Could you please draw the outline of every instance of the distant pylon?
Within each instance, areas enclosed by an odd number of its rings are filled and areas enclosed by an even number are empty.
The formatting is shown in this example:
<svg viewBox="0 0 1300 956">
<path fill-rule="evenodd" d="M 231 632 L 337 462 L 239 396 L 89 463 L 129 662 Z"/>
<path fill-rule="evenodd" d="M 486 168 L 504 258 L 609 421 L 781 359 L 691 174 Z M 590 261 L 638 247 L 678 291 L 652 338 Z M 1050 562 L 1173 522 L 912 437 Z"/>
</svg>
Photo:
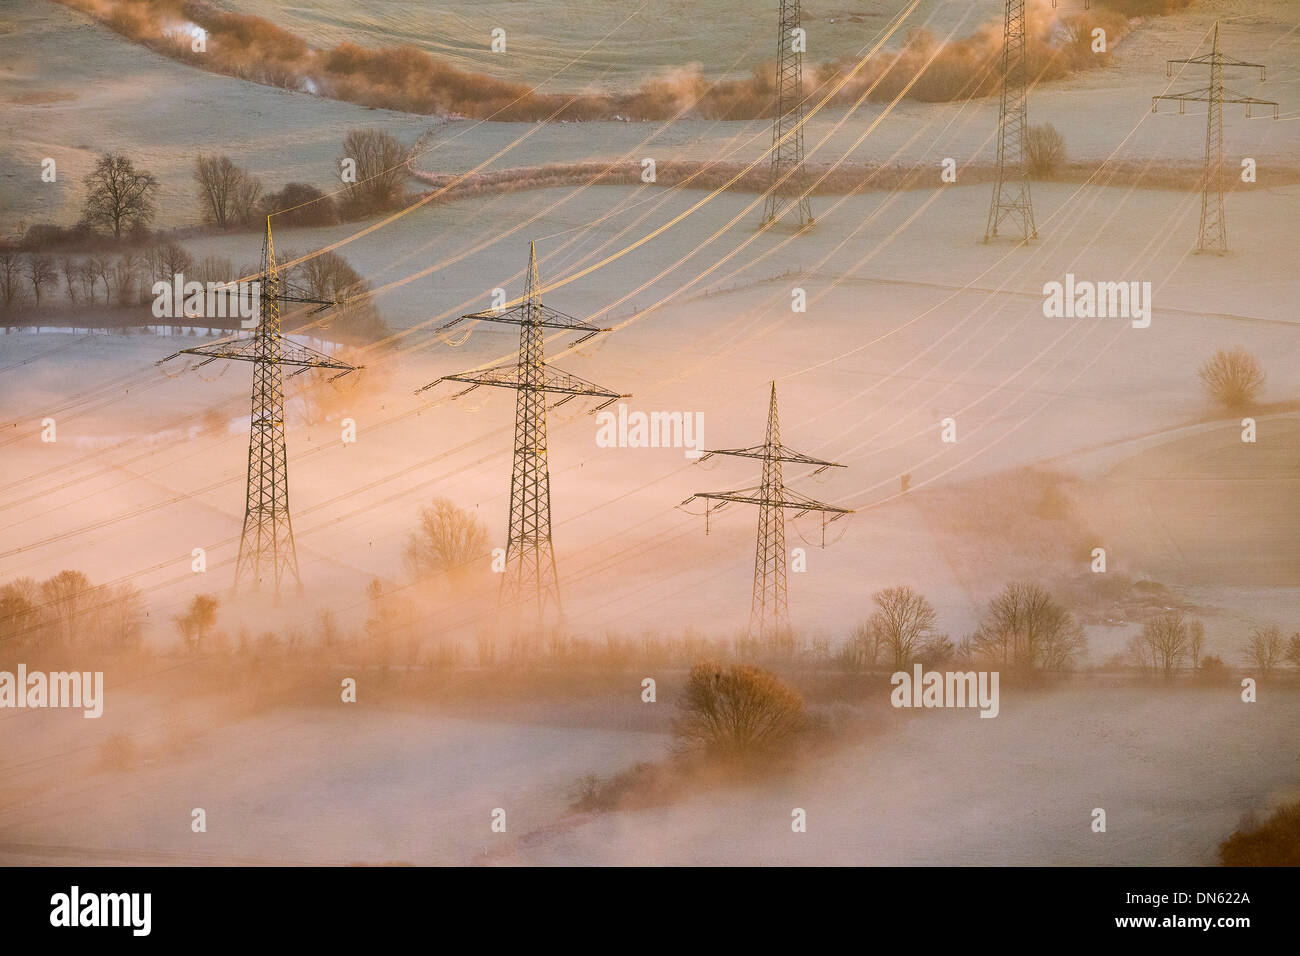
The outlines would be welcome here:
<svg viewBox="0 0 1300 956">
<path fill-rule="evenodd" d="M 998 133 L 996 179 L 984 238 L 985 242 L 999 236 L 1002 225 L 1008 220 L 1017 224 L 1023 241 L 1037 238 L 1029 180 L 1027 137 L 1027 96 L 1025 0 L 1006 0 L 1004 18 L 1004 39 L 1001 61 L 1002 84 Z"/>
<path fill-rule="evenodd" d="M 785 542 L 785 509 L 796 510 L 796 518 L 813 511 L 823 513 L 823 545 L 825 526 L 852 511 L 822 503 L 785 488 L 781 463 L 787 462 L 816 467 L 814 474 L 843 465 L 810 457 L 781 444 L 776 388 L 772 382 L 766 436 L 763 445 L 744 448 L 706 451 L 700 460 L 719 455 L 760 459 L 763 463 L 760 487 L 726 492 L 703 492 L 692 495 L 683 505 L 696 498 L 705 499 L 706 533 L 711 501 L 722 501 L 714 510 L 733 502 L 758 505 L 759 510 L 749 634 L 765 641 L 777 641 L 790 635 L 787 589 L 787 570 Z"/>
<path fill-rule="evenodd" d="M 258 291 L 259 321 L 253 335 L 176 352 L 206 357 L 196 368 L 218 359 L 249 361 L 254 365 L 245 515 L 235 576 L 236 588 L 246 576 L 258 585 L 269 576 L 278 595 L 284 574 L 291 573 L 301 588 L 288 500 L 287 455 L 284 424 L 283 366 L 297 366 L 297 374 L 313 368 L 340 370 L 340 376 L 358 368 L 305 346 L 283 340 L 279 302 L 313 303 L 325 308 L 338 302 L 309 296 L 284 282 L 276 262 L 270 220 L 268 216 Z M 240 297 L 238 287 L 231 287 L 227 297 Z M 239 314 L 233 308 L 224 310 L 227 315 Z"/>
<path fill-rule="evenodd" d="M 543 306 L 534 246 L 531 242 L 524 297 L 513 308 L 480 312 L 459 317 L 442 328 L 447 329 L 466 320 L 502 322 L 521 326 L 518 363 L 446 376 L 421 388 L 422 392 L 444 381 L 463 382 L 470 386 L 452 397 L 458 397 L 483 385 L 516 389 L 517 395 L 506 565 L 500 591 L 501 606 L 513 612 L 516 626 L 522 609 L 532 605 L 539 628 L 564 620 L 552 536 L 546 414 L 546 394 L 564 395 L 557 406 L 580 396 L 603 398 L 597 409 L 624 397 L 545 364 L 543 331 L 548 328 L 586 333 L 575 344 L 607 330 Z"/>
<path fill-rule="evenodd" d="M 799 0 L 781 0 L 778 31 L 777 82 L 777 109 L 773 127 L 773 148 L 771 154 L 771 173 L 763 220 L 764 225 L 775 220 L 789 204 L 795 203 L 797 207 L 791 221 L 800 228 L 812 224 L 813 218 L 809 198 L 803 194 L 806 187 L 804 164 L 802 57 L 805 47 Z"/>
<path fill-rule="evenodd" d="M 1250 105 L 1271 105 L 1274 109 L 1274 119 L 1278 117 L 1278 103 L 1250 97 L 1225 89 L 1223 82 L 1223 66 L 1258 68 L 1262 82 L 1265 78 L 1265 66 L 1224 56 L 1219 48 L 1219 24 L 1216 20 L 1211 52 L 1194 58 L 1167 60 L 1167 75 L 1172 76 L 1173 64 L 1210 66 L 1210 82 L 1208 87 L 1176 94 L 1163 94 L 1152 97 L 1152 113 L 1156 112 L 1158 102 L 1161 98 L 1180 101 L 1180 114 L 1185 113 L 1185 102 L 1208 102 L 1205 155 L 1202 179 L 1203 192 L 1197 251 L 1224 254 L 1228 251 L 1224 210 L 1224 190 L 1222 105 L 1226 102 L 1246 104 L 1246 117 L 1250 117 Z"/>
</svg>

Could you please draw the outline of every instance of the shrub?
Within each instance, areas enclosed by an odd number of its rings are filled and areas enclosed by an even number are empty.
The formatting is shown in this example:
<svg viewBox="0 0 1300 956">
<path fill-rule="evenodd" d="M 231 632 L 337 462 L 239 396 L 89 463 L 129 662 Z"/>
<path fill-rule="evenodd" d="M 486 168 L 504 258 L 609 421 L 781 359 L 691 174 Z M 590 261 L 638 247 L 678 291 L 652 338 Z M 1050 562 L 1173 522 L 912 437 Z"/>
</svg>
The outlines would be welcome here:
<svg viewBox="0 0 1300 956">
<path fill-rule="evenodd" d="M 680 707 L 680 715 L 673 725 L 673 731 L 684 751 L 697 751 L 711 756 L 744 761 L 759 758 L 770 758 L 790 753 L 798 736 L 809 727 L 807 715 L 800 695 L 770 672 L 746 665 L 724 665 L 708 660 L 692 666 Z"/>
<path fill-rule="evenodd" d="M 263 212 L 267 215 L 278 214 L 277 224 L 287 226 L 313 226 L 330 225 L 338 222 L 338 213 L 334 200 L 311 185 L 300 183 L 290 183 L 277 193 L 268 194 L 262 201 Z"/>
<path fill-rule="evenodd" d="M 129 770 L 135 767 L 139 760 L 139 749 L 132 737 L 123 732 L 115 732 L 102 745 L 100 751 L 100 765 L 103 769 L 113 771 L 122 771 Z"/>
<path fill-rule="evenodd" d="M 1253 825 L 1253 820 L 1238 828 L 1219 848 L 1220 861 L 1225 866 L 1300 866 L 1300 800 L 1278 808 L 1262 825 Z"/>
<path fill-rule="evenodd" d="M 1211 399 L 1230 410 L 1240 409 L 1251 404 L 1264 384 L 1266 376 L 1257 359 L 1238 345 L 1230 349 L 1219 349 L 1197 372 Z"/>
<path fill-rule="evenodd" d="M 1065 138 L 1050 124 L 1030 125 L 1025 133 L 1026 141 L 1027 161 L 1031 175 L 1037 178 L 1043 178 L 1053 175 L 1065 161 Z"/>
</svg>

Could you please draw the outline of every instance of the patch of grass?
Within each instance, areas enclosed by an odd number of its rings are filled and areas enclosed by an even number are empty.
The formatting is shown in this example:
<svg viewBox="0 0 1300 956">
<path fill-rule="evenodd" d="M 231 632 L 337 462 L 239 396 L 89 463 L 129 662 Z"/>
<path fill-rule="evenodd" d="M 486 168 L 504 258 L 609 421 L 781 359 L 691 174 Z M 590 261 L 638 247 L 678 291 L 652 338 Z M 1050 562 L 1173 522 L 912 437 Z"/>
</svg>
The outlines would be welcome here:
<svg viewBox="0 0 1300 956">
<path fill-rule="evenodd" d="M 1225 866 L 1300 866 L 1300 799 L 1279 808 L 1263 823 L 1257 825 L 1252 817 L 1245 820 L 1231 836 L 1219 846 L 1220 862 Z"/>
</svg>

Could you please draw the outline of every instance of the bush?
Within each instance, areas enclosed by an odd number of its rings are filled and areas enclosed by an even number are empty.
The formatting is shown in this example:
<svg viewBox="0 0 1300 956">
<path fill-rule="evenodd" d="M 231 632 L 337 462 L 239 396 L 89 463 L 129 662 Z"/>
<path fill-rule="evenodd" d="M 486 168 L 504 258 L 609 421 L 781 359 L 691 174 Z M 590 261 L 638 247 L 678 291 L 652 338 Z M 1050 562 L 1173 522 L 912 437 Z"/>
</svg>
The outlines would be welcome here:
<svg viewBox="0 0 1300 956">
<path fill-rule="evenodd" d="M 1219 848 L 1220 861 L 1225 866 L 1300 866 L 1300 800 L 1278 808 L 1262 825 L 1255 826 L 1252 821 L 1238 828 Z"/>
<path fill-rule="evenodd" d="M 1052 124 L 1030 125 L 1026 132 L 1026 143 L 1027 158 L 1030 174 L 1037 178 L 1043 178 L 1053 175 L 1065 161 L 1065 140 Z"/>
<path fill-rule="evenodd" d="M 1212 400 L 1231 410 L 1237 410 L 1252 404 L 1264 383 L 1266 376 L 1257 359 L 1238 345 L 1230 349 L 1220 349 L 1198 370 L 1198 374 Z"/>
<path fill-rule="evenodd" d="M 673 724 L 673 731 L 684 751 L 697 751 L 711 756 L 743 761 L 789 754 L 799 736 L 808 728 L 808 718 L 800 695 L 770 672 L 750 666 L 702 662 L 691 668 L 680 709 L 680 716 Z"/>
<path fill-rule="evenodd" d="M 111 771 L 124 771 L 132 769 L 137 765 L 140 757 L 139 749 L 132 737 L 123 732 L 115 732 L 102 745 L 100 751 L 100 768 Z"/>
<path fill-rule="evenodd" d="M 332 225 L 339 221 L 336 205 L 333 199 L 311 185 L 300 183 L 290 183 L 277 193 L 268 194 L 261 202 L 265 215 L 278 215 L 277 224 L 287 226 L 313 226 Z"/>
</svg>

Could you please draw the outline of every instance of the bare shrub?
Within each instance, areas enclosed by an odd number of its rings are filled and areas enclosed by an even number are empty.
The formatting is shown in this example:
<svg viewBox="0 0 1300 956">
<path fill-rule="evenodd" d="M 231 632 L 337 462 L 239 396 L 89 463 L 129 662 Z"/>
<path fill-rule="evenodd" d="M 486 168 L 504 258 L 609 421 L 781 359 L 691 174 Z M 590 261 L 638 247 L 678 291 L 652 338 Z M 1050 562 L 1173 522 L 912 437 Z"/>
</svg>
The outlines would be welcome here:
<svg viewBox="0 0 1300 956">
<path fill-rule="evenodd" d="M 473 561 L 486 555 L 488 539 L 487 528 L 473 513 L 456 505 L 449 498 L 434 498 L 429 507 L 422 509 L 418 529 L 408 537 L 404 553 L 404 559 L 409 572 L 414 578 L 423 579 L 438 574 L 461 575 L 468 571 Z"/>
<path fill-rule="evenodd" d="M 140 751 L 138 746 L 131 736 L 123 732 L 115 732 L 101 745 L 99 757 L 99 765 L 101 769 L 112 771 L 125 771 L 133 769 L 138 763 L 140 758 Z"/>
<path fill-rule="evenodd" d="M 1025 134 L 1025 143 L 1029 171 L 1035 178 L 1045 178 L 1054 174 L 1066 162 L 1065 140 L 1061 133 L 1051 124 L 1029 125 Z"/>
<path fill-rule="evenodd" d="M 726 665 L 711 661 L 697 664 L 691 668 L 673 730 L 682 749 L 725 759 L 746 760 L 778 757 L 789 753 L 798 737 L 808 726 L 808 717 L 800 695 L 769 671 L 745 665 Z"/>
<path fill-rule="evenodd" d="M 1300 866 L 1300 800 L 1279 807 L 1263 824 L 1255 825 L 1252 820 L 1245 821 L 1219 848 L 1220 862 L 1225 866 Z"/>
<path fill-rule="evenodd" d="M 208 595 L 196 595 L 191 601 L 185 613 L 174 617 L 173 622 L 183 639 L 186 649 L 193 652 L 202 651 L 205 639 L 215 626 L 218 607 L 218 599 Z"/>
<path fill-rule="evenodd" d="M 1198 374 L 1211 399 L 1231 411 L 1244 408 L 1252 404 L 1266 379 L 1264 371 L 1256 358 L 1238 345 L 1230 349 L 1220 349 L 1199 368 Z"/>
<path fill-rule="evenodd" d="M 264 215 L 276 215 L 278 224 L 288 226 L 315 226 L 330 225 L 339 221 L 337 208 L 334 199 L 315 187 L 301 183 L 290 183 L 278 192 L 269 194 L 263 198 L 261 205 Z"/>
</svg>

